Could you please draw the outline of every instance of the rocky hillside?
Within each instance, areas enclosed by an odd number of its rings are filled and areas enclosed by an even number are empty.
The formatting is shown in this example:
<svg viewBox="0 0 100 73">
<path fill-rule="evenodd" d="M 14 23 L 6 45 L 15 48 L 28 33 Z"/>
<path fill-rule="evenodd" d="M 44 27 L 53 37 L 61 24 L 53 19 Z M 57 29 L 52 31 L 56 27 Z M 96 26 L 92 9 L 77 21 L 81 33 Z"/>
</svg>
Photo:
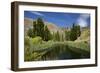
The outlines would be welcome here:
<svg viewBox="0 0 100 73">
<path fill-rule="evenodd" d="M 88 28 L 82 28 L 81 34 L 80 37 L 75 41 L 87 41 L 89 44 L 90 38 L 90 29 Z"/>
</svg>

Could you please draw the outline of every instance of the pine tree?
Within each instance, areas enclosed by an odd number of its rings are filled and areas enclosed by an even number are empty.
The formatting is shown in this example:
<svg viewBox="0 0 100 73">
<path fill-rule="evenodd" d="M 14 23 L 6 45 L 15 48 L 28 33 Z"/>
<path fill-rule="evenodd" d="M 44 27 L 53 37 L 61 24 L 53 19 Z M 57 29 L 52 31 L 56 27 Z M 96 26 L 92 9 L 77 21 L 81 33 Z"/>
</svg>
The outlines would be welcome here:
<svg viewBox="0 0 100 73">
<path fill-rule="evenodd" d="M 55 31 L 54 33 L 53 31 L 52 36 L 53 41 L 56 41 L 55 36 Z"/>
<path fill-rule="evenodd" d="M 50 40 L 52 36 L 49 30 L 45 24 L 44 23 L 42 19 L 43 18 L 38 18 L 37 20 L 33 22 L 33 30 L 34 36 L 39 36 L 43 39 L 42 40 L 46 41 Z"/>
<path fill-rule="evenodd" d="M 73 41 L 77 39 L 77 34 L 75 26 L 75 25 L 74 23 L 71 29 L 70 36 L 70 40 Z"/>
<path fill-rule="evenodd" d="M 59 32 L 58 30 L 55 34 L 55 41 L 60 41 L 60 37 Z"/>
<path fill-rule="evenodd" d="M 51 39 L 52 37 L 50 32 L 47 26 L 44 27 L 44 33 L 45 31 L 44 35 L 45 33 L 44 37 L 44 40 L 47 41 Z"/>
<path fill-rule="evenodd" d="M 64 34 L 61 34 L 60 39 L 61 37 L 61 41 L 64 41 Z"/>
<path fill-rule="evenodd" d="M 41 18 L 38 18 L 36 24 L 37 22 L 37 36 L 41 36 L 44 40 L 44 24 Z"/>
<path fill-rule="evenodd" d="M 34 36 L 36 36 L 38 31 L 37 30 L 37 26 L 36 21 L 33 21 L 33 30 Z"/>
<path fill-rule="evenodd" d="M 77 36 L 78 38 L 81 34 L 80 26 L 78 25 L 76 26 L 77 32 Z"/>
<path fill-rule="evenodd" d="M 78 38 L 81 34 L 80 27 L 81 26 L 73 24 L 72 28 L 71 29 L 70 36 L 70 40 L 73 41 L 77 39 L 77 36 Z"/>
<path fill-rule="evenodd" d="M 65 40 L 70 40 L 70 31 L 66 30 L 65 31 Z"/>
<path fill-rule="evenodd" d="M 27 34 L 29 37 L 33 37 L 34 36 L 33 31 L 32 29 L 29 29 L 27 33 Z"/>
<path fill-rule="evenodd" d="M 40 18 L 37 19 L 37 20 L 33 22 L 33 32 L 35 36 L 40 36 L 44 41 L 44 32 L 45 34 L 44 29 L 44 23 L 42 19 Z"/>
</svg>

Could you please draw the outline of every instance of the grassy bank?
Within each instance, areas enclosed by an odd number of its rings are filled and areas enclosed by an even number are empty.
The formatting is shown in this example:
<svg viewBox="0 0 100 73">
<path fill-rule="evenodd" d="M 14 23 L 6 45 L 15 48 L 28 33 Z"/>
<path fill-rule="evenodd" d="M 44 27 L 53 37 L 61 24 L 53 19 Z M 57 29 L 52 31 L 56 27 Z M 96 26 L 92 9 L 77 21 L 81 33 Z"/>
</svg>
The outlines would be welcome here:
<svg viewBox="0 0 100 73">
<path fill-rule="evenodd" d="M 25 47 L 25 52 L 24 50 L 25 54 L 24 59 L 26 61 L 35 61 L 50 60 L 56 60 L 71 59 L 76 59 L 89 58 L 90 56 L 90 49 L 88 48 L 90 48 L 89 44 L 83 41 L 78 42 L 66 41 L 62 42 L 52 41 L 47 41 L 49 42 L 44 42 L 36 44 L 35 45 L 31 44 Z"/>
</svg>

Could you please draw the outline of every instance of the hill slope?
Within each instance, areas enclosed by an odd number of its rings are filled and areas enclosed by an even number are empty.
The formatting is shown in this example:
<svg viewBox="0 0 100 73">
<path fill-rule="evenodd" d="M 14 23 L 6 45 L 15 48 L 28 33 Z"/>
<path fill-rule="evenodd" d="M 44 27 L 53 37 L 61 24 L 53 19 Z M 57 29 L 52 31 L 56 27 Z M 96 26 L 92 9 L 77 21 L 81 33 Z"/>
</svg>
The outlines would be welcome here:
<svg viewBox="0 0 100 73">
<path fill-rule="evenodd" d="M 85 41 L 89 43 L 90 39 L 90 29 L 88 28 L 83 28 L 81 32 L 81 33 L 80 37 L 75 41 Z"/>
</svg>

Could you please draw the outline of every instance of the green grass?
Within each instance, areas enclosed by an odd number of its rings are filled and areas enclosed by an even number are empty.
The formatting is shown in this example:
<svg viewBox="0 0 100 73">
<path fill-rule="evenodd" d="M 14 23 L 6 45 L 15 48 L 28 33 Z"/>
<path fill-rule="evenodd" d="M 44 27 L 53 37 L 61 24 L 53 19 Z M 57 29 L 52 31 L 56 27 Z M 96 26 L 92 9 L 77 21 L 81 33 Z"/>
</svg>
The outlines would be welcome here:
<svg viewBox="0 0 100 73">
<path fill-rule="evenodd" d="M 57 42 L 51 41 L 47 41 L 49 42 L 44 42 L 37 44 L 33 45 L 35 44 L 31 45 L 31 47 L 25 48 L 25 54 L 24 58 L 25 56 L 25 61 L 34 61 L 49 60 L 53 60 L 68 59 L 74 59 L 89 58 L 90 56 L 90 48 L 88 43 L 82 42 L 74 42 L 70 41 L 60 42 L 55 41 Z"/>
<path fill-rule="evenodd" d="M 74 42 L 70 41 L 69 40 L 68 45 L 73 47 L 80 48 L 81 49 L 89 52 L 90 51 L 90 47 L 89 43 L 85 42 L 86 41 L 82 41 Z"/>
</svg>

